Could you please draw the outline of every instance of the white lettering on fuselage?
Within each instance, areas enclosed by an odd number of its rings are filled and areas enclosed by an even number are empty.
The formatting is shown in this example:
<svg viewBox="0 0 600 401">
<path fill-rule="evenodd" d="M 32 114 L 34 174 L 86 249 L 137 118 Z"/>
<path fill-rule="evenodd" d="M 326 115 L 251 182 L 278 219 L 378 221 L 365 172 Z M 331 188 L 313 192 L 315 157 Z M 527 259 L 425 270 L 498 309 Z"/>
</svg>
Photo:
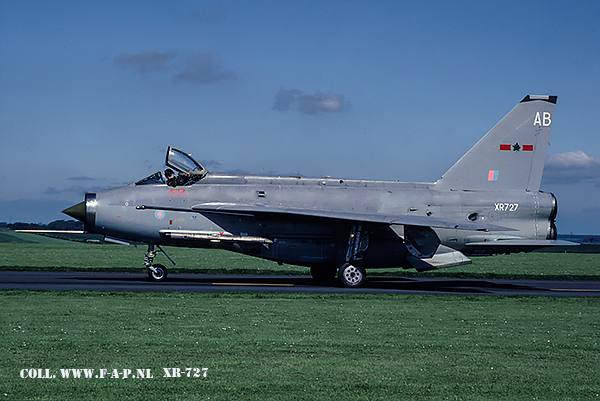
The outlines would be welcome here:
<svg viewBox="0 0 600 401">
<path fill-rule="evenodd" d="M 506 212 L 514 212 L 518 210 L 519 204 L 517 203 L 494 203 L 495 207 L 495 211 Z"/>
</svg>

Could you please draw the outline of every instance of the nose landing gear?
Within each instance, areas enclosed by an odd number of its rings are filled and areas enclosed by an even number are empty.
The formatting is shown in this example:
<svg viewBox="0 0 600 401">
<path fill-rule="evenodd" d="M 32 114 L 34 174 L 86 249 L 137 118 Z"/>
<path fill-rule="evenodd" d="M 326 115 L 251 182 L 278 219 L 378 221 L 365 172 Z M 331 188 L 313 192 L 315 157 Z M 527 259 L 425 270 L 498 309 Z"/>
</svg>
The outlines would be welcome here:
<svg viewBox="0 0 600 401">
<path fill-rule="evenodd" d="M 149 267 L 148 268 L 148 277 L 153 281 L 164 281 L 167 277 L 168 272 L 165 266 L 161 264 L 156 264 Z"/>
<path fill-rule="evenodd" d="M 154 244 L 148 244 L 148 251 L 145 255 L 144 259 L 144 263 L 148 271 L 148 276 L 150 280 L 158 282 L 164 281 L 167 278 L 168 272 L 165 266 L 161 264 L 153 264 L 153 259 L 157 256 L 158 252 L 162 252 L 174 265 L 176 264 L 172 258 L 158 245 L 155 246 L 158 247 L 159 251 L 155 251 Z"/>
</svg>

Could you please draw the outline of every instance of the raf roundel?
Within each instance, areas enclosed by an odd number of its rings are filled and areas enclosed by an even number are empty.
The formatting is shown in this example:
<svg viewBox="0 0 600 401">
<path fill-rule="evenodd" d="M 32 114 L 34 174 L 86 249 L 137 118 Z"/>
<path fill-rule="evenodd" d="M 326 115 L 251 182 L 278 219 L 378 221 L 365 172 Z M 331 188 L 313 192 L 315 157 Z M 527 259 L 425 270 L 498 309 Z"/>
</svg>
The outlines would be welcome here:
<svg viewBox="0 0 600 401">
<path fill-rule="evenodd" d="M 165 217 L 165 212 L 162 210 L 157 210 L 155 213 L 155 215 L 156 219 L 161 220 Z"/>
</svg>

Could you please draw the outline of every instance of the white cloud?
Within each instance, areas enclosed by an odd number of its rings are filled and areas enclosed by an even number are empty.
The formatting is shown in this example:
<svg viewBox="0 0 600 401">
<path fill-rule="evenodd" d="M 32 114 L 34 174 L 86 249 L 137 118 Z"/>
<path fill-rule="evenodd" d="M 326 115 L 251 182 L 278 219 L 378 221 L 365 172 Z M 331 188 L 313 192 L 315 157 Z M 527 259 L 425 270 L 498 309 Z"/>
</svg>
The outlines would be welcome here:
<svg viewBox="0 0 600 401">
<path fill-rule="evenodd" d="M 178 80 L 183 80 L 203 84 L 207 84 L 222 80 L 231 79 L 235 78 L 234 74 L 222 66 L 216 54 L 212 53 L 197 53 L 185 59 L 185 66 L 183 70 L 176 74 L 175 78 Z"/>
<path fill-rule="evenodd" d="M 145 51 L 134 54 L 125 53 L 115 57 L 114 61 L 117 66 L 124 68 L 131 69 L 141 74 L 153 72 L 172 72 L 174 80 L 181 81 L 185 81 L 202 84 L 209 84 L 220 80 L 233 79 L 235 77 L 232 71 L 228 70 L 222 66 L 218 56 L 212 52 L 205 53 L 201 52 L 188 55 L 181 55 L 174 51 L 165 52 L 149 51 Z"/>
<path fill-rule="evenodd" d="M 571 183 L 583 180 L 596 180 L 600 179 L 600 157 L 590 156 L 580 150 L 567 152 L 547 156 L 544 171 L 544 178 L 554 182 L 558 182 Z"/>
<path fill-rule="evenodd" d="M 313 115 L 322 112 L 337 112 L 347 110 L 351 104 L 344 95 L 338 94 L 331 92 L 323 92 L 317 91 L 313 94 L 307 94 L 297 89 L 287 90 L 282 88 L 275 96 L 275 101 L 273 105 L 273 109 L 281 111 L 286 111 L 295 106 L 297 110 L 303 113 Z"/>
<path fill-rule="evenodd" d="M 278 92 L 275 96 L 275 101 L 273 105 L 273 109 L 281 111 L 285 111 L 289 110 L 292 105 L 296 102 L 297 98 L 302 95 L 302 92 L 298 90 L 286 90 L 282 88 Z"/>
</svg>

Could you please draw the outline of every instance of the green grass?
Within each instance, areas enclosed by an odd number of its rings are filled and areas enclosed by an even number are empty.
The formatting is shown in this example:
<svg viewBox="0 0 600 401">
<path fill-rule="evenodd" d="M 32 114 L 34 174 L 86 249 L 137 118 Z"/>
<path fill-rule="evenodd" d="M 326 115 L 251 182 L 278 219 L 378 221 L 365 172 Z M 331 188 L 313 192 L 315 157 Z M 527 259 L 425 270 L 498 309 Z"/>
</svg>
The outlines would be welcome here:
<svg viewBox="0 0 600 401">
<path fill-rule="evenodd" d="M 363 400 L 386 399 L 437 400 L 566 400 L 599 399 L 600 390 L 600 345 L 599 298 L 559 298 L 347 295 L 188 293 L 129 293 L 2 291 L 0 298 L 0 384 L 0 398 L 10 400 L 94 400 L 98 399 L 241 400 Z M 61 379 L 59 369 L 102 369 L 151 369 L 154 379 Z M 208 368 L 206 378 L 163 378 L 163 368 Z M 19 371 L 30 368 L 51 369 L 57 379 L 22 379 Z"/>
<path fill-rule="evenodd" d="M 39 244 L 43 243 L 48 244 L 55 244 L 64 243 L 64 241 L 59 239 L 49 237 L 30 233 L 22 233 L 10 231 L 0 231 L 0 244 L 7 244 L 24 243 Z"/>
<path fill-rule="evenodd" d="M 376 399 L 445 400 L 567 400 L 600 399 L 600 323 L 597 316 L 600 298 L 581 298 L 389 295 L 342 295 L 219 293 L 102 292 L 30 291 L 0 290 L 0 399 L 13 400 L 307 400 L 372 400 Z M 143 272 L 144 247 L 77 243 L 44 239 L 20 234 L 10 239 L 0 232 L 0 270 L 95 271 Z M 369 274 L 504 278 L 572 278 L 599 279 L 600 255 L 533 253 L 474 258 L 474 264 L 424 274 L 399 269 L 371 270 Z M 163 255 L 156 258 L 173 272 L 275 274 L 308 274 L 308 269 L 271 262 L 218 250 L 167 248 L 179 264 L 173 268 Z M 119 370 L 151 369 L 154 379 L 61 379 L 60 369 L 98 369 Z M 163 368 L 208 368 L 207 377 L 163 378 Z M 56 379 L 24 379 L 19 376 L 21 369 L 49 369 Z"/>
<path fill-rule="evenodd" d="M 146 272 L 143 262 L 147 247 L 142 245 L 138 247 L 121 245 L 89 244 L 61 241 L 55 244 L 30 244 L 20 243 L 4 244 L 0 243 L 0 270 L 66 271 L 126 272 L 141 273 Z M 226 251 L 213 249 L 164 248 L 175 260 L 178 265 L 174 266 L 162 253 L 155 259 L 155 263 L 163 263 L 171 272 L 192 273 L 291 274 L 301 275 L 308 274 L 308 269 L 297 266 L 280 266 L 276 263 Z"/>
<path fill-rule="evenodd" d="M 10 233 L 0 233 L 0 270 L 82 271 L 104 271 L 145 273 L 143 261 L 147 246 L 131 246 L 100 244 L 90 244 L 59 240 L 31 234 Z M 371 269 L 366 272 L 371 276 L 440 277 L 483 279 L 501 278 L 507 279 L 600 280 L 600 254 L 596 253 L 535 253 L 500 255 L 489 257 L 473 257 L 473 264 L 429 272 L 419 273 L 413 270 L 395 269 Z M 177 265 L 173 266 L 164 255 L 159 255 L 154 262 L 164 264 L 171 273 L 243 274 L 309 275 L 309 268 L 290 265 L 281 266 L 274 262 L 216 249 L 198 249 L 166 247 L 166 251 L 175 259 Z M 8 242 L 7 237 L 11 234 L 19 241 Z M 34 243 L 37 238 L 40 242 Z"/>
</svg>

